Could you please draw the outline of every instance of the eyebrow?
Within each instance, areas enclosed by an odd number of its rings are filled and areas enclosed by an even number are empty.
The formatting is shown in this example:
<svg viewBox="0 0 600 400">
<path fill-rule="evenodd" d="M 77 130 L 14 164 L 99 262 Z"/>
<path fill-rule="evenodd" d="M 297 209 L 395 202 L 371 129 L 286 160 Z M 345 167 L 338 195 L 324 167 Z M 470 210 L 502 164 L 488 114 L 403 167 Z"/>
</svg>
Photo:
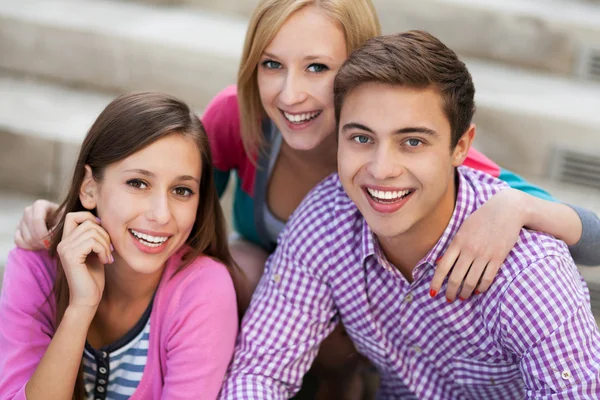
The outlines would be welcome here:
<svg viewBox="0 0 600 400">
<path fill-rule="evenodd" d="M 142 169 L 129 169 L 122 172 L 133 173 L 135 173 L 149 177 L 155 177 L 156 175 L 150 171 Z M 192 176 L 188 175 L 181 175 L 176 178 L 177 181 L 194 181 L 199 184 L 200 183 L 198 179 Z"/>
<path fill-rule="evenodd" d="M 305 57 L 302 60 L 309 61 L 320 59 L 327 59 L 332 60 L 332 58 L 328 56 L 324 55 L 309 55 Z M 268 52 L 263 52 L 263 55 L 269 58 L 277 59 L 279 58 L 275 55 Z"/>
<path fill-rule="evenodd" d="M 407 127 L 396 130 L 393 134 L 400 134 L 421 133 L 436 136 L 437 132 L 434 130 L 425 127 L 419 126 L 415 126 L 413 127 Z M 354 122 L 351 122 L 346 124 L 342 127 L 341 132 L 344 133 L 349 130 L 353 129 L 357 129 L 365 131 L 370 133 L 374 133 L 372 129 L 362 124 Z"/>
</svg>

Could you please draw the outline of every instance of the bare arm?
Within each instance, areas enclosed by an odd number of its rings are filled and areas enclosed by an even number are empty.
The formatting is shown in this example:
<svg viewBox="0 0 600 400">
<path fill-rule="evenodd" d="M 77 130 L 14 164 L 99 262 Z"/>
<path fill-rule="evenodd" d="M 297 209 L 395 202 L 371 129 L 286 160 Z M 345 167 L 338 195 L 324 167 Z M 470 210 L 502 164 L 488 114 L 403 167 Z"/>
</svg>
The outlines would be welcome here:
<svg viewBox="0 0 600 400">
<path fill-rule="evenodd" d="M 70 400 L 73 395 L 73 390 L 78 373 L 89 327 L 95 313 L 95 309 L 75 308 L 67 308 L 63 318 L 50 344 L 25 389 L 28 400 L 45 399 Z"/>
<path fill-rule="evenodd" d="M 524 226 L 530 229 L 547 233 L 563 241 L 570 246 L 574 245 L 581 239 L 583 227 L 581 219 L 575 210 L 571 207 L 565 204 L 548 201 L 514 189 L 508 189 L 515 192 L 514 195 L 520 197 L 520 200 L 515 203 L 520 205 Z"/>
</svg>

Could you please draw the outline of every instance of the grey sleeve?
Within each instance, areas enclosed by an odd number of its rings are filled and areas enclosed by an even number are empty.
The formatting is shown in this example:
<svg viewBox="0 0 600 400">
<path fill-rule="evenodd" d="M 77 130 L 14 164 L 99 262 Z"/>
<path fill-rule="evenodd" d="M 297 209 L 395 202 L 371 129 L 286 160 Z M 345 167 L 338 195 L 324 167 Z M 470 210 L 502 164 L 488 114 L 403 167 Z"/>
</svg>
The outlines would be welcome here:
<svg viewBox="0 0 600 400">
<path fill-rule="evenodd" d="M 600 218 L 593 212 L 587 209 L 569 204 L 569 206 L 575 210 L 581 219 L 582 225 L 582 235 L 579 241 L 575 244 L 569 247 L 570 252 L 574 260 L 577 264 L 591 266 L 600 266 Z"/>
</svg>

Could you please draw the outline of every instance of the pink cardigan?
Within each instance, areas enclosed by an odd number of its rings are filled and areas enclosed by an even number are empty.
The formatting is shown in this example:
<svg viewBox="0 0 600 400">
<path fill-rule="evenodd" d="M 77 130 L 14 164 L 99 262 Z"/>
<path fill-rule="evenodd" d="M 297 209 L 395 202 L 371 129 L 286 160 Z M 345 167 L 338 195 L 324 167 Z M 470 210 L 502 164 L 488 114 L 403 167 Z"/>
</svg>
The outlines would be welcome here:
<svg viewBox="0 0 600 400">
<path fill-rule="evenodd" d="M 183 270 L 174 275 L 181 256 L 181 252 L 170 258 L 156 293 L 150 318 L 151 326 L 148 358 L 140 384 L 131 399 L 215 399 L 219 393 L 226 370 L 233 353 L 238 324 L 235 292 L 230 275 L 225 266 L 205 256 L 199 258 Z M 46 251 L 34 252 L 14 248 L 9 254 L 0 301 L 0 399 L 25 399 L 25 386 L 37 366 L 50 342 L 54 332 L 53 321 L 54 306 L 51 291 L 55 274 L 55 264 Z M 50 295 L 50 303 L 44 300 Z"/>
</svg>

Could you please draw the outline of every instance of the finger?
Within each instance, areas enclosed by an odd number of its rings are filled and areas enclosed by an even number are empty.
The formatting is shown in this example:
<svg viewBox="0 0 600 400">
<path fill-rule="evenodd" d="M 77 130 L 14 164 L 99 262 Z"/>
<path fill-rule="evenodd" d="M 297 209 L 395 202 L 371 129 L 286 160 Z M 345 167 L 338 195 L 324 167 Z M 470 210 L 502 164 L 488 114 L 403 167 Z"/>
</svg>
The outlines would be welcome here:
<svg viewBox="0 0 600 400">
<path fill-rule="evenodd" d="M 446 297 L 449 302 L 451 302 L 455 300 L 460 290 L 462 283 L 470 268 L 473 261 L 473 257 L 466 253 L 461 253 L 452 270 L 448 280 L 448 285 L 446 291 Z"/>
<path fill-rule="evenodd" d="M 32 209 L 31 216 L 31 220 L 27 221 L 30 226 L 30 230 L 34 238 L 39 239 L 40 241 L 49 237 L 49 230 L 47 226 L 47 220 L 50 211 L 48 205 L 49 203 L 43 200 L 39 200 L 34 203 Z"/>
<path fill-rule="evenodd" d="M 79 237 L 77 241 L 70 243 L 65 255 L 69 258 L 74 260 L 78 263 L 84 264 L 88 256 L 94 252 L 102 264 L 110 264 L 112 259 L 108 253 L 105 244 L 101 242 L 102 239 L 94 232 L 88 230 L 83 236 Z"/>
<path fill-rule="evenodd" d="M 32 237 L 32 236 L 24 221 L 25 220 L 22 220 L 18 228 L 19 232 L 20 230 L 21 237 L 23 241 L 23 246 L 19 246 L 21 247 L 28 250 L 39 250 L 39 248 L 36 248 L 35 245 L 36 244 Z"/>
<path fill-rule="evenodd" d="M 91 239 L 92 239 L 98 243 L 103 247 L 101 252 L 96 252 L 101 260 L 105 264 L 111 264 L 114 260 L 111 252 L 109 240 L 108 242 L 106 236 L 102 233 L 103 229 L 96 225 L 96 227 L 91 226 L 80 234 L 74 235 L 77 233 L 77 229 L 74 233 L 72 241 L 72 248 L 76 248 L 85 244 Z M 86 221 L 85 224 L 90 223 Z M 82 227 L 81 224 L 78 229 Z"/>
<path fill-rule="evenodd" d="M 488 264 L 483 274 L 477 287 L 476 293 L 482 293 L 488 290 L 502 265 L 504 261 L 491 260 Z"/>
<path fill-rule="evenodd" d="M 26 244 L 22 236 L 22 234 L 20 228 L 17 228 L 16 233 L 15 231 L 14 241 L 15 245 L 21 248 L 26 248 Z"/>
<path fill-rule="evenodd" d="M 63 239 L 69 236 L 77 227 L 79 225 L 86 221 L 96 222 L 97 224 L 101 221 L 91 213 L 87 211 L 77 212 L 68 213 L 65 220 L 63 231 Z"/>
<path fill-rule="evenodd" d="M 443 283 L 449 272 L 453 266 L 460 253 L 457 247 L 453 246 L 451 244 L 446 251 L 442 257 L 442 258 L 437 260 L 437 264 L 435 268 L 435 272 L 432 281 L 430 285 L 430 293 L 431 297 L 435 297 L 440 290 Z"/>
<path fill-rule="evenodd" d="M 98 232 L 102 236 L 106 242 L 110 244 L 110 236 L 103 227 L 99 225 L 97 221 L 86 220 L 80 224 L 73 230 L 69 236 L 75 238 L 81 235 L 85 232 L 89 230 L 94 230 Z"/>
<path fill-rule="evenodd" d="M 468 299 L 477 287 L 485 271 L 488 264 L 487 258 L 483 258 L 479 257 L 472 264 L 466 277 L 463 282 L 459 297 L 462 300 Z"/>
</svg>

